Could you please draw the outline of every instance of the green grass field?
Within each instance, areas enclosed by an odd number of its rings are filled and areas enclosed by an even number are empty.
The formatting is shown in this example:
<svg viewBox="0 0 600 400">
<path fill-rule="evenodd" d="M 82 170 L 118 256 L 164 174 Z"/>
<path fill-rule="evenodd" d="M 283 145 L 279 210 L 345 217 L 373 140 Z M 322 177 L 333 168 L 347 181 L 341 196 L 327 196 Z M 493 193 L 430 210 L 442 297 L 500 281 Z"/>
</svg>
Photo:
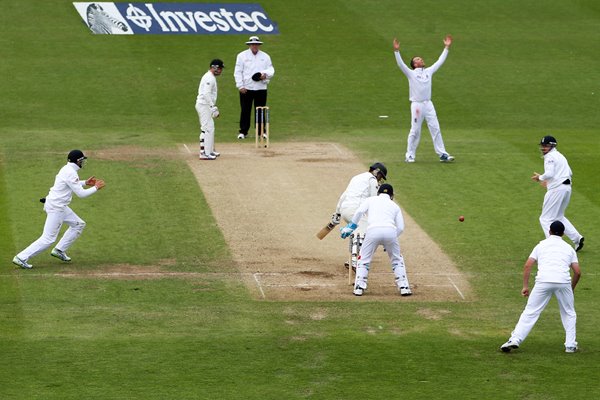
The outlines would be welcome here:
<svg viewBox="0 0 600 400">
<path fill-rule="evenodd" d="M 0 14 L 0 74 L 0 260 L 0 399 L 584 399 L 597 397 L 600 350 L 598 327 L 600 184 L 600 140 L 600 54 L 597 43 L 600 3 L 592 0 L 405 2 L 387 0 L 265 1 L 259 3 L 278 24 L 281 34 L 261 37 L 277 71 L 269 89 L 274 141 L 335 141 L 353 149 L 367 164 L 375 159 L 386 163 L 400 205 L 433 237 L 470 278 L 477 300 L 457 303 L 385 302 L 274 302 L 254 300 L 241 283 L 210 272 L 235 272 L 233 258 L 185 161 L 159 159 L 90 160 L 81 176 L 94 174 L 107 180 L 107 188 L 89 199 L 73 200 L 73 207 L 89 226 L 69 253 L 75 260 L 67 266 L 44 254 L 32 260 L 33 271 L 14 269 L 10 259 L 40 234 L 45 216 L 37 199 L 44 196 L 72 147 L 92 151 L 123 146 L 173 149 L 177 144 L 197 141 L 198 124 L 194 106 L 198 82 L 213 57 L 223 58 L 227 69 L 219 81 L 218 143 L 235 141 L 239 102 L 232 75 L 236 54 L 245 48 L 246 35 L 112 37 L 90 34 L 69 1 L 6 0 Z M 574 192 L 567 216 L 586 237 L 586 248 L 578 254 L 584 275 L 576 291 L 580 353 L 565 355 L 557 302 L 553 300 L 520 350 L 510 354 L 499 353 L 525 303 L 520 293 L 522 265 L 532 248 L 543 237 L 538 221 L 544 191 L 528 179 L 544 168 L 536 143 L 546 134 L 555 135 L 574 172 Z M 447 61 L 434 78 L 433 95 L 446 145 L 457 161 L 449 166 L 438 163 L 425 127 L 416 164 L 403 163 L 410 116 L 407 83 L 392 57 L 392 38 L 399 38 L 404 57 L 420 54 L 430 65 L 440 56 L 444 34 L 452 33 L 455 40 Z M 168 270 L 207 273 L 192 279 L 126 280 L 82 276 L 110 264 L 152 268 L 166 263 Z M 55 273 L 79 273 L 76 279 Z"/>
</svg>

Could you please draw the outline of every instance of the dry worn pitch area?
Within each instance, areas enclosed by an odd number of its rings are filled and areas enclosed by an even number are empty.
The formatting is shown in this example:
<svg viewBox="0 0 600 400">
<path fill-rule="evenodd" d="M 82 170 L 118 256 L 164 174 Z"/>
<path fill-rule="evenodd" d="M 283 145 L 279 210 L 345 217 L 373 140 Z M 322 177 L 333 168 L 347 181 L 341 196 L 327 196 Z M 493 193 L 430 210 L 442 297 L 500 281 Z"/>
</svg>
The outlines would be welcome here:
<svg viewBox="0 0 600 400">
<path fill-rule="evenodd" d="M 321 241 L 314 236 L 329 220 L 340 196 L 352 176 L 368 169 L 349 150 L 336 143 L 272 143 L 269 148 L 256 149 L 253 141 L 217 145 L 222 155 L 215 161 L 202 161 L 197 158 L 198 144 L 183 144 L 180 150 L 197 179 L 219 226 L 234 255 L 239 270 L 246 284 L 258 299 L 273 300 L 351 300 L 355 301 L 376 300 L 401 301 L 468 301 L 472 295 L 468 281 L 452 261 L 426 233 L 404 212 L 406 230 L 400 238 L 400 242 L 413 292 L 412 297 L 400 297 L 395 287 L 393 277 L 386 253 L 380 247 L 372 263 L 369 278 L 369 288 L 360 299 L 353 296 L 344 262 L 348 257 L 348 242 L 341 239 L 337 228 Z"/>
</svg>

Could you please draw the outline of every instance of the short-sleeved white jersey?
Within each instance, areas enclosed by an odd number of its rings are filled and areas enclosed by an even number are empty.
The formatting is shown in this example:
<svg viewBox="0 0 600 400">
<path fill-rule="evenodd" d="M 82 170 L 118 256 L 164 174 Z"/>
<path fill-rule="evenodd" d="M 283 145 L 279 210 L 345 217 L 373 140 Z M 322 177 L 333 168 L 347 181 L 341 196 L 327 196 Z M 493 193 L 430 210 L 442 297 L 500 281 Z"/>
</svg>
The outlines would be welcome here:
<svg viewBox="0 0 600 400">
<path fill-rule="evenodd" d="M 547 190 L 553 189 L 561 185 L 564 181 L 568 179 L 570 180 L 572 176 L 572 171 L 566 159 L 555 147 L 544 155 L 544 172 L 540 177 L 540 181 L 544 181 L 547 182 Z"/>
<path fill-rule="evenodd" d="M 578 263 L 578 259 L 575 250 L 560 237 L 555 235 L 550 235 L 547 239 L 543 240 L 536 245 L 529 257 L 537 260 L 537 269 L 536 282 L 557 283 L 571 283 L 570 267 L 572 263 Z"/>
</svg>

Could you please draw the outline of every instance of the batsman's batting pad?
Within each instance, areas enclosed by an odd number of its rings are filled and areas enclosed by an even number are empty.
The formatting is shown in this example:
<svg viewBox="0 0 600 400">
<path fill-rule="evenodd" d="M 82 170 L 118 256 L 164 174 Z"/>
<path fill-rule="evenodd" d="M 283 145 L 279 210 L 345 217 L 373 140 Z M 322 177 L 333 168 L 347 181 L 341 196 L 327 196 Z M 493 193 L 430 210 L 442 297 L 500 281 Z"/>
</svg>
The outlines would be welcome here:
<svg viewBox="0 0 600 400">
<path fill-rule="evenodd" d="M 255 81 L 260 81 L 262 76 L 263 75 L 259 72 L 256 73 L 252 75 L 252 80 Z"/>
</svg>

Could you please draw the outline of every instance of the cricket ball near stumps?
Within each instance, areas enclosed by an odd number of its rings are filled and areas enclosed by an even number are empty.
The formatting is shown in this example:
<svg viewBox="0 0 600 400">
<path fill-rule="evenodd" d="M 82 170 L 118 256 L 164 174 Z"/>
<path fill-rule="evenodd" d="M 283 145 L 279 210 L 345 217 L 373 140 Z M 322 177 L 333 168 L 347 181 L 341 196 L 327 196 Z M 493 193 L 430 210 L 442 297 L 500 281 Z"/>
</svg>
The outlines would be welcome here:
<svg viewBox="0 0 600 400">
<path fill-rule="evenodd" d="M 462 222 L 465 220 L 465 217 L 461 215 L 461 217 L 460 215 L 458 219 L 461 223 Z"/>
</svg>

